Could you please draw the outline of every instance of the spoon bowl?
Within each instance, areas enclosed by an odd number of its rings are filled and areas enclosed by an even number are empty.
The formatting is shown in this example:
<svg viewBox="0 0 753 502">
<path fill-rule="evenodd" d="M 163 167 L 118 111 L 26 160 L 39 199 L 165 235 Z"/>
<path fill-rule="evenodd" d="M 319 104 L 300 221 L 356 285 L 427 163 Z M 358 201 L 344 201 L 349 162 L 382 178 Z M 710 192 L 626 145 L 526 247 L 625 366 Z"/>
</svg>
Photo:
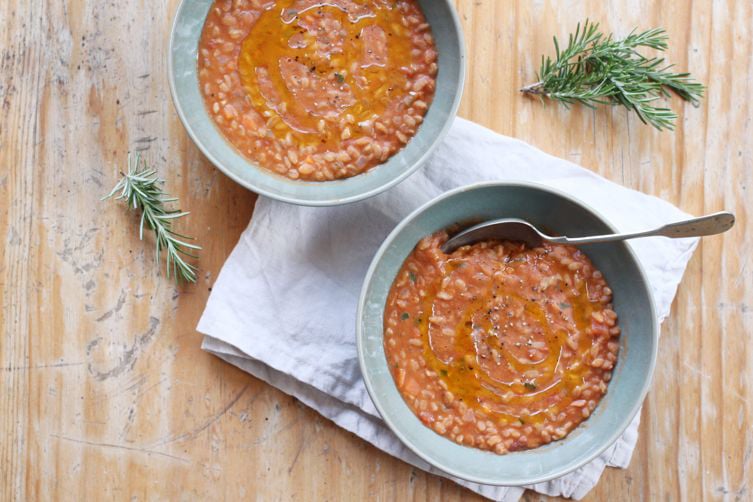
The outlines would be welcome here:
<svg viewBox="0 0 753 502">
<path fill-rule="evenodd" d="M 484 240 L 498 240 L 519 241 L 531 248 L 540 246 L 548 237 L 527 221 L 516 218 L 504 218 L 478 224 L 464 230 L 452 237 L 441 247 L 442 251 L 448 254 L 460 247 Z"/>
</svg>

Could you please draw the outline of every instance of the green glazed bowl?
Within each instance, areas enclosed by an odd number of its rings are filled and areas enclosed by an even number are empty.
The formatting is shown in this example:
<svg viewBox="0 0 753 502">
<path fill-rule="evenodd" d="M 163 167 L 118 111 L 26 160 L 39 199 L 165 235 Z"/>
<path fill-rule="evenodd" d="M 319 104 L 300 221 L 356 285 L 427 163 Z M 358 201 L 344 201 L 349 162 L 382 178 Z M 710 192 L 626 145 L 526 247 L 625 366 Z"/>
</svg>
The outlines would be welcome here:
<svg viewBox="0 0 753 502">
<path fill-rule="evenodd" d="M 171 92 L 177 112 L 190 137 L 208 159 L 229 177 L 249 189 L 268 197 L 291 203 L 313 206 L 337 205 L 357 201 L 377 194 L 400 182 L 421 166 L 448 131 L 456 114 L 463 90 L 465 67 L 465 50 L 459 20 L 450 0 L 418 0 L 432 30 L 438 54 L 438 72 L 435 96 L 422 124 L 415 135 L 403 149 L 382 164 L 363 174 L 346 179 L 324 182 L 311 182 L 291 180 L 255 165 L 237 152 L 224 138 L 208 115 L 199 87 L 197 65 L 198 45 L 205 20 L 213 0 L 183 0 L 177 11 L 170 38 L 168 69 Z"/>
<path fill-rule="evenodd" d="M 563 439 L 535 449 L 501 455 L 459 445 L 441 436 L 422 424 L 402 399 L 389 371 L 383 347 L 383 313 L 386 299 L 392 283 L 402 264 L 421 238 L 456 223 L 508 217 L 521 218 L 550 233 L 574 236 L 614 232 L 613 228 L 597 212 L 571 197 L 541 185 L 493 182 L 473 185 L 445 193 L 416 210 L 395 228 L 377 252 L 366 275 L 357 311 L 357 341 L 360 366 L 367 389 L 378 411 L 391 430 L 416 454 L 447 474 L 478 483 L 494 485 L 525 485 L 546 481 L 573 471 L 596 457 L 617 440 L 637 413 L 648 389 L 655 365 L 658 341 L 658 324 L 647 281 L 639 263 L 628 245 L 623 242 L 580 246 L 604 275 L 614 293 L 614 304 L 622 330 L 618 360 L 606 394 L 590 417 Z"/>
</svg>

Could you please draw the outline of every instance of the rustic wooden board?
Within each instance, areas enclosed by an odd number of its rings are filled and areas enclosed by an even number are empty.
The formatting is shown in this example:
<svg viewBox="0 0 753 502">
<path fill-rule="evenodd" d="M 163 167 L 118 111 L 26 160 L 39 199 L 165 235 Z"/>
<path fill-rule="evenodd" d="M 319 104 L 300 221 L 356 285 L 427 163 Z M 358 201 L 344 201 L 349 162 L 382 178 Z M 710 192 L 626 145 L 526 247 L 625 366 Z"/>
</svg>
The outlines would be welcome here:
<svg viewBox="0 0 753 502">
<path fill-rule="evenodd" d="M 384 500 L 477 499 L 452 483 L 417 471 L 369 446 L 278 391 L 199 351 L 200 336 L 194 329 L 215 277 L 252 213 L 255 197 L 213 169 L 186 137 L 171 104 L 166 79 L 167 34 L 177 2 L 7 0 L 0 3 L 0 155 L 0 330 L 0 500 L 205 499 L 256 497 L 263 499 L 345 500 L 372 497 Z M 468 86 L 460 114 L 506 134 L 521 138 L 553 154 L 580 163 L 613 180 L 669 200 L 689 212 L 699 214 L 724 208 L 736 211 L 740 221 L 732 233 L 706 240 L 695 254 L 663 332 L 658 372 L 643 411 L 640 443 L 629 470 L 608 470 L 589 499 L 751 499 L 753 444 L 753 225 L 748 217 L 753 159 L 753 5 L 750 1 L 580 2 L 457 0 L 470 53 Z M 551 34 L 565 35 L 587 16 L 623 36 L 634 26 L 665 26 L 671 37 L 670 59 L 709 84 L 708 97 L 698 109 L 676 103 L 682 115 L 676 133 L 656 133 L 621 110 L 566 110 L 521 97 L 516 89 L 532 80 L 541 54 L 551 52 Z M 129 150 L 142 150 L 159 168 L 169 187 L 194 213 L 182 226 L 204 244 L 199 285 L 178 289 L 157 274 L 151 247 L 137 241 L 135 221 L 119 206 L 98 199 L 114 182 Z"/>
</svg>

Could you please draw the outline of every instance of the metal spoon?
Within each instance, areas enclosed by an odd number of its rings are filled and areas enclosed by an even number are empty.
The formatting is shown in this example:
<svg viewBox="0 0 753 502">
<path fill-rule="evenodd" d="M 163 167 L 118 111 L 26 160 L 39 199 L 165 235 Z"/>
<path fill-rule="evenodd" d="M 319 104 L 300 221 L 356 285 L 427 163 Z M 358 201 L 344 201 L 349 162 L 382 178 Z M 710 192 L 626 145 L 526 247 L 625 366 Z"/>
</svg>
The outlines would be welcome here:
<svg viewBox="0 0 753 502">
<path fill-rule="evenodd" d="M 596 236 L 571 238 L 562 236 L 555 237 L 544 234 L 531 224 L 523 220 L 514 218 L 507 218 L 489 221 L 473 226 L 457 234 L 448 240 L 441 248 L 443 252 L 449 253 L 462 246 L 488 239 L 521 241 L 530 247 L 537 247 L 544 241 L 554 243 L 574 245 L 620 241 L 635 238 L 654 236 L 661 236 L 673 238 L 683 238 L 718 234 L 727 231 L 734 225 L 735 219 L 734 214 L 727 212 L 718 212 L 713 214 L 668 224 L 652 230 L 630 233 L 600 235 Z"/>
</svg>

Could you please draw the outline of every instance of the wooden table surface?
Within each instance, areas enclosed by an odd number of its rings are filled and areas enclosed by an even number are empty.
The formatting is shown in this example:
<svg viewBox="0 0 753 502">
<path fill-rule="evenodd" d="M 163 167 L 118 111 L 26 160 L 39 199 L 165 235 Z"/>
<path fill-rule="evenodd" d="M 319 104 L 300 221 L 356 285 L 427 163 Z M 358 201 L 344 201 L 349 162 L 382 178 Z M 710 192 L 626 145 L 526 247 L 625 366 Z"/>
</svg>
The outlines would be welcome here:
<svg viewBox="0 0 753 502">
<path fill-rule="evenodd" d="M 267 500 L 435 500 L 478 499 L 452 483 L 417 470 L 373 448 L 277 390 L 202 352 L 195 327 L 219 269 L 252 215 L 255 197 L 214 169 L 187 138 L 170 101 L 166 75 L 168 30 L 178 2 L 6 0 L 0 3 L 0 237 L 0 335 L 0 500 L 110 500 L 256 498 Z M 700 499 L 751 500 L 753 487 L 753 226 L 749 218 L 753 170 L 753 2 L 749 1 L 587 1 L 575 2 L 464 0 L 457 2 L 468 44 L 469 74 L 461 115 L 589 168 L 617 182 L 663 198 L 696 215 L 727 208 L 738 213 L 738 226 L 725 236 L 706 239 L 694 255 L 662 333 L 657 373 L 643 410 L 638 447 L 628 470 L 609 469 L 588 499 Z M 565 109 L 521 97 L 517 89 L 534 79 L 541 53 L 551 53 L 551 35 L 564 36 L 587 16 L 621 36 L 635 27 L 665 26 L 671 38 L 670 59 L 708 85 L 708 96 L 698 109 L 673 101 L 680 114 L 676 132 L 656 132 L 620 109 Z M 202 242 L 200 283 L 178 289 L 158 273 L 151 244 L 138 242 L 136 220 L 119 204 L 99 201 L 124 167 L 127 152 L 138 150 L 157 165 L 169 188 L 193 214 L 181 226 Z"/>
</svg>

